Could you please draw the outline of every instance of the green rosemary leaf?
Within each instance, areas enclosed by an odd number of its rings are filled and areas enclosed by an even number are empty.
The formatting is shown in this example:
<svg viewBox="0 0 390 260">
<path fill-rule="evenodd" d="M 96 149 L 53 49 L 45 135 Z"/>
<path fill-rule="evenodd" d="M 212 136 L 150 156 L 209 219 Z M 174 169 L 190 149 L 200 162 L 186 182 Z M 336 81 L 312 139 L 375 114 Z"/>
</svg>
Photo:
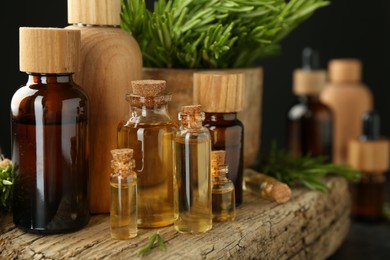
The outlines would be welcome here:
<svg viewBox="0 0 390 260">
<path fill-rule="evenodd" d="M 14 170 L 12 164 L 12 163 L 9 159 L 5 159 L 1 154 L 0 157 L 0 213 L 3 212 L 9 212 L 11 211 L 13 195 L 13 185 L 15 180 L 14 179 Z"/>
<path fill-rule="evenodd" d="M 138 250 L 137 250 L 136 254 L 139 256 L 141 256 L 149 254 L 151 251 L 156 245 L 158 242 L 159 247 L 161 251 L 166 251 L 166 246 L 163 239 L 160 235 L 159 233 L 156 233 L 149 236 L 149 238 L 148 243 L 143 247 Z"/>
</svg>

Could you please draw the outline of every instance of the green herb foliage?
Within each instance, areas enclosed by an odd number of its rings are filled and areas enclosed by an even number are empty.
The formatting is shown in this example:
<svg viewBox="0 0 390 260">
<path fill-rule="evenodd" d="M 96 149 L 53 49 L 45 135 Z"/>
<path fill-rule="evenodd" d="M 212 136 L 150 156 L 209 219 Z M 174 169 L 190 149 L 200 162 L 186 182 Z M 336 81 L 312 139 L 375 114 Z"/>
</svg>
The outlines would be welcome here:
<svg viewBox="0 0 390 260">
<path fill-rule="evenodd" d="M 149 236 L 149 240 L 147 244 L 143 247 L 138 250 L 137 253 L 138 256 L 142 256 L 150 253 L 153 248 L 158 245 L 161 251 L 166 251 L 166 246 L 163 239 L 158 232 Z"/>
<path fill-rule="evenodd" d="M 10 160 L 8 159 L 4 159 L 4 158 L 1 154 L 0 157 L 0 213 L 4 213 L 12 211 L 11 210 L 12 201 L 13 193 L 14 173 L 12 164 Z"/>
<path fill-rule="evenodd" d="M 326 157 L 318 157 L 307 155 L 295 159 L 289 152 L 282 149 L 278 149 L 274 144 L 268 153 L 265 153 L 260 160 L 260 168 L 259 170 L 265 174 L 272 176 L 285 183 L 291 187 L 299 185 L 302 185 L 312 190 L 327 191 L 328 189 L 322 178 L 327 175 L 341 176 L 352 182 L 356 182 L 360 180 L 361 174 L 360 172 L 353 169 L 347 165 L 326 163 Z"/>
<path fill-rule="evenodd" d="M 279 54 L 280 50 L 280 41 L 299 25 L 308 18 L 318 9 L 330 4 L 330 0 L 194 0 L 157 0 L 152 11 L 146 9 L 145 0 L 122 0 L 121 27 L 133 35 L 139 44 L 144 58 L 144 67 L 190 68 L 239 68 L 253 66 L 256 61 L 268 56 Z"/>
</svg>

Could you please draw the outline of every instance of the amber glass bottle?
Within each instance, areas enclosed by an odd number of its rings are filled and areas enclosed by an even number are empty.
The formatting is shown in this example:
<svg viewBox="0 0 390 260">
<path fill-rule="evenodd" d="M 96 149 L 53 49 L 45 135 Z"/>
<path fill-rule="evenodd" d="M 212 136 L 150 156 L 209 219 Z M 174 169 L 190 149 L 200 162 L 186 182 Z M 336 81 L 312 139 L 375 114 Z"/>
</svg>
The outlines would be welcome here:
<svg viewBox="0 0 390 260">
<path fill-rule="evenodd" d="M 225 163 L 225 151 L 221 150 L 215 150 L 211 152 L 211 164 L 212 186 L 212 203 L 213 221 L 217 222 L 230 221 L 235 219 L 236 215 L 234 184 L 227 178 L 228 168 L 229 168 Z"/>
<path fill-rule="evenodd" d="M 201 105 L 205 113 L 205 119 L 203 123 L 210 131 L 211 137 L 212 150 L 225 150 L 226 154 L 226 165 L 230 168 L 227 177 L 234 183 L 235 191 L 236 206 L 241 205 L 243 198 L 243 171 L 244 159 L 243 155 L 244 149 L 244 128 L 242 122 L 237 118 L 237 113 L 243 109 L 244 105 L 244 88 L 245 86 L 244 75 L 240 73 L 228 73 L 214 71 L 216 72 L 200 72 L 194 73 L 194 102 Z"/>
<path fill-rule="evenodd" d="M 112 173 L 110 177 L 110 229 L 112 238 L 121 239 L 129 239 L 137 236 L 138 229 L 137 228 L 137 178 L 136 173 L 132 170 L 134 169 L 133 150 L 128 148 L 121 149 L 113 149 L 111 152 L 113 159 L 111 162 Z"/>
<path fill-rule="evenodd" d="M 333 127 L 333 115 L 331 109 L 319 100 L 319 95 L 326 82 L 326 70 L 317 69 L 317 65 L 309 64 L 308 66 L 305 62 L 312 62 L 316 59 L 309 59 L 316 53 L 310 49 L 305 49 L 303 53 L 303 69 L 296 69 L 293 74 L 293 93 L 298 96 L 299 101 L 290 108 L 288 112 L 288 147 L 293 156 L 297 157 L 306 155 L 319 156 L 326 156 L 329 163 L 332 159 Z"/>
<path fill-rule="evenodd" d="M 383 219 L 383 211 L 387 196 L 386 179 L 386 173 L 389 169 L 390 147 L 390 143 L 388 139 L 380 136 L 379 131 L 380 127 L 379 116 L 376 112 L 372 111 L 363 114 L 363 132 L 359 139 L 356 138 L 349 141 L 347 152 L 348 163 L 354 168 L 362 172 L 361 180 L 357 183 L 350 183 L 350 187 L 352 202 L 351 216 L 357 219 L 367 221 L 378 221 Z"/>
<path fill-rule="evenodd" d="M 172 139 L 177 129 L 168 112 L 168 103 L 171 99 L 171 95 L 165 92 L 166 86 L 166 82 L 162 80 L 140 80 L 131 82 L 133 93 L 126 97 L 132 106 L 128 118 L 118 124 L 118 148 L 130 148 L 134 150 L 135 170 L 137 174 L 138 182 L 138 226 L 142 228 L 152 228 L 166 226 L 172 224 L 174 219 L 173 179 L 174 171 L 174 165 Z"/>
<path fill-rule="evenodd" d="M 211 154 L 210 133 L 206 127 L 202 126 L 202 122 L 204 119 L 204 112 L 201 111 L 201 105 L 182 106 L 182 112 L 179 112 L 179 119 L 181 123 L 179 130 L 176 133 L 174 138 L 176 170 L 175 179 L 176 190 L 175 199 L 175 219 L 174 226 L 176 230 L 182 233 L 202 233 L 212 229 L 212 193 L 211 174 L 210 170 L 211 164 Z"/>
<path fill-rule="evenodd" d="M 88 198 L 88 177 L 89 173 L 88 152 L 88 98 L 72 80 L 72 74 L 77 67 L 77 61 L 80 44 L 80 32 L 76 30 L 69 30 L 49 28 L 25 28 L 20 28 L 20 70 L 28 73 L 28 82 L 13 95 L 11 103 L 12 133 L 12 159 L 15 169 L 16 178 L 14 195 L 13 218 L 15 225 L 31 232 L 50 233 L 61 233 L 79 229 L 88 223 L 89 219 Z"/>
</svg>

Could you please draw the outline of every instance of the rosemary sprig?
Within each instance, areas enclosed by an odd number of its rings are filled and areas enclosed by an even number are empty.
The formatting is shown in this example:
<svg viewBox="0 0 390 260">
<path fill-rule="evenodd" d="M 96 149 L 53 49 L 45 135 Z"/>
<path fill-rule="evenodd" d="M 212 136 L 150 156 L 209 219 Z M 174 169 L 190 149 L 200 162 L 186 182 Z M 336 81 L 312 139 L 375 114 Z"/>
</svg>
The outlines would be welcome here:
<svg viewBox="0 0 390 260">
<path fill-rule="evenodd" d="M 269 152 L 264 154 L 260 160 L 259 167 L 260 167 L 259 171 L 276 178 L 285 183 L 291 187 L 299 185 L 302 185 L 310 189 L 326 192 L 328 189 L 322 177 L 329 175 L 339 176 L 343 177 L 349 181 L 356 182 L 360 180 L 361 174 L 359 171 L 353 169 L 347 165 L 326 163 L 326 157 L 317 157 L 309 155 L 306 155 L 299 158 L 295 158 L 287 151 L 282 149 L 278 149 L 274 143 Z"/>
<path fill-rule="evenodd" d="M 195 0 L 156 0 L 152 11 L 146 9 L 145 0 L 122 0 L 121 27 L 132 35 L 140 45 L 144 59 L 144 66 L 151 67 L 186 68 L 235 68 L 253 66 L 255 62 L 265 57 L 278 54 L 280 50 L 280 41 L 284 38 L 299 25 L 306 20 L 317 10 L 330 4 L 330 0 Z"/>
<path fill-rule="evenodd" d="M 0 212 L 5 213 L 10 211 L 12 203 L 13 195 L 14 173 L 12 163 L 9 159 L 4 158 L 3 155 L 0 155 Z"/>
<path fill-rule="evenodd" d="M 161 251 L 166 251 L 166 246 L 163 239 L 159 233 L 158 232 L 149 236 L 149 240 L 147 244 L 136 252 L 138 256 L 142 256 L 150 253 L 152 249 L 158 245 Z"/>
</svg>

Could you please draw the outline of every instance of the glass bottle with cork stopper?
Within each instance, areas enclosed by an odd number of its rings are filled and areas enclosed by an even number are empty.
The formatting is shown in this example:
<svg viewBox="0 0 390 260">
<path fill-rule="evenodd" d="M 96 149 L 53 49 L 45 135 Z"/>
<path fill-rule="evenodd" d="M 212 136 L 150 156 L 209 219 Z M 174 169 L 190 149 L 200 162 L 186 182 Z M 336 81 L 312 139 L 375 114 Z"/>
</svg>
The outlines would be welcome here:
<svg viewBox="0 0 390 260">
<path fill-rule="evenodd" d="M 109 152 L 113 147 L 117 147 L 116 132 L 116 126 L 128 111 L 128 105 L 124 98 L 129 91 L 129 82 L 142 79 L 142 55 L 137 41 L 128 33 L 120 27 L 121 0 L 67 0 L 68 23 L 73 24 L 65 28 L 80 30 L 81 36 L 80 64 L 79 69 L 74 75 L 75 82 L 79 84 L 90 98 L 90 142 L 91 173 L 90 184 L 90 212 L 95 213 L 109 213 L 109 187 L 106 182 L 109 177 L 110 167 Z"/>
<path fill-rule="evenodd" d="M 153 228 L 165 226 L 173 224 L 174 218 L 173 180 L 174 170 L 173 145 L 172 144 L 173 136 L 177 129 L 176 125 L 173 121 L 168 113 L 168 104 L 171 99 L 171 94 L 166 92 L 166 82 L 163 80 L 139 80 L 131 82 L 132 88 L 132 93 L 127 95 L 127 99 L 130 103 L 129 117 L 119 123 L 117 135 L 118 141 L 118 148 L 130 148 L 134 150 L 135 170 L 138 180 L 138 227 L 145 228 Z"/>
<path fill-rule="evenodd" d="M 205 113 L 205 119 L 203 123 L 210 131 L 211 137 L 212 150 L 224 150 L 226 153 L 226 164 L 229 168 L 229 172 L 227 176 L 234 184 L 235 190 L 236 206 L 241 205 L 243 198 L 243 178 L 244 156 L 244 126 L 237 116 L 237 112 L 242 111 L 244 107 L 245 83 L 244 73 L 231 73 L 212 71 L 210 72 L 198 72 L 194 73 L 194 103 L 201 105 Z"/>
<path fill-rule="evenodd" d="M 221 150 L 215 150 L 211 152 L 211 162 L 212 184 L 212 203 L 213 221 L 220 222 L 227 221 L 231 221 L 235 219 L 236 215 L 234 184 L 226 176 L 228 172 L 228 167 L 225 163 L 225 151 Z"/>
<path fill-rule="evenodd" d="M 318 52 L 310 48 L 303 49 L 303 68 L 294 70 L 293 75 L 293 92 L 300 100 L 290 108 L 288 112 L 288 147 L 293 156 L 297 157 L 306 155 L 319 156 L 325 156 L 329 163 L 332 159 L 333 131 L 333 115 L 331 109 L 320 100 L 319 96 L 326 83 L 326 71 L 319 68 Z"/>
<path fill-rule="evenodd" d="M 348 164 L 362 173 L 361 180 L 357 183 L 350 183 L 350 188 L 352 200 L 352 206 L 351 215 L 356 219 L 368 221 L 378 221 L 383 219 L 383 211 L 386 200 L 387 191 L 386 186 L 386 173 L 389 169 L 390 147 L 390 142 L 388 138 L 380 137 L 380 119 L 378 113 L 371 111 L 364 114 L 362 118 L 362 125 L 363 132 L 359 139 L 353 139 L 348 142 Z"/>
<path fill-rule="evenodd" d="M 181 111 L 178 116 L 180 123 L 179 129 L 176 133 L 174 138 L 176 170 L 175 179 L 176 191 L 175 200 L 175 219 L 174 226 L 176 230 L 182 233 L 201 233 L 206 232 L 212 228 L 212 195 L 211 172 L 210 168 L 211 150 L 210 133 L 208 129 L 202 125 L 204 118 L 204 112 L 201 111 L 202 107 L 199 105 L 191 105 L 189 106 L 183 106 Z"/>
<path fill-rule="evenodd" d="M 52 233 L 64 233 L 80 229 L 87 224 L 90 218 L 88 204 L 89 150 L 88 135 L 89 121 L 89 100 L 87 96 L 73 80 L 72 75 L 77 69 L 80 46 L 80 32 L 76 30 L 70 30 L 51 28 L 20 27 L 20 70 L 28 74 L 27 84 L 16 91 L 11 100 L 12 142 L 12 159 L 15 171 L 15 194 L 13 202 L 13 220 L 16 226 L 20 227 L 27 231 L 47 234 Z"/>
<path fill-rule="evenodd" d="M 112 173 L 110 177 L 110 223 L 111 237 L 119 239 L 129 239 L 137 236 L 137 178 L 136 173 L 132 170 L 134 169 L 133 150 L 128 148 L 121 149 L 113 149 L 111 152 L 113 158 L 111 162 Z"/>
</svg>

